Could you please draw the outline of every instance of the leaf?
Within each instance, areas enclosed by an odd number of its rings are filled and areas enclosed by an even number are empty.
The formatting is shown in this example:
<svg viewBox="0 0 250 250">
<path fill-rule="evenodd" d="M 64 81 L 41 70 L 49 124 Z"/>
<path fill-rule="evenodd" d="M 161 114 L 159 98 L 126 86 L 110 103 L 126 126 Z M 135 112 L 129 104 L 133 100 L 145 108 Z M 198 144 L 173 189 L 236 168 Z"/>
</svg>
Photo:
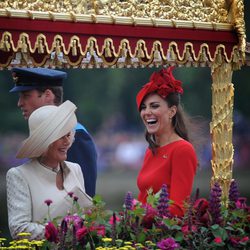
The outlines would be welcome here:
<svg viewBox="0 0 250 250">
<path fill-rule="evenodd" d="M 182 232 L 177 232 L 174 238 L 175 238 L 176 241 L 181 242 L 184 238 L 184 236 Z"/>
<path fill-rule="evenodd" d="M 142 232 L 140 232 L 137 238 L 138 239 L 138 243 L 144 243 L 146 239 L 146 234 Z"/>
<path fill-rule="evenodd" d="M 145 209 L 143 208 L 136 208 L 136 209 L 132 211 L 135 216 L 141 216 L 145 213 Z"/>
<path fill-rule="evenodd" d="M 212 227 L 212 232 L 215 238 L 218 237 L 220 237 L 223 241 L 227 239 L 228 237 L 228 235 L 226 229 L 218 226 L 219 227 L 213 228 Z"/>
</svg>

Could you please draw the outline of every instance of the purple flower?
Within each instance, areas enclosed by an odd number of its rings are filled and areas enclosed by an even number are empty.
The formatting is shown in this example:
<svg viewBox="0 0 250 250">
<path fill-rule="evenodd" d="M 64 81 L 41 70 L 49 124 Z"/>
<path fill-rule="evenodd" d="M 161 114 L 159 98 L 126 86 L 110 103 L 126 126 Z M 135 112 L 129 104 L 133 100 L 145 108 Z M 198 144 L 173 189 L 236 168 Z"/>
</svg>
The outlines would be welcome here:
<svg viewBox="0 0 250 250">
<path fill-rule="evenodd" d="M 125 206 L 127 210 L 132 210 L 133 206 L 133 200 L 132 193 L 131 192 L 127 192 L 126 196 L 125 197 Z"/>
<path fill-rule="evenodd" d="M 161 241 L 157 243 L 157 247 L 158 247 L 163 250 L 174 250 L 180 247 L 181 246 L 177 243 L 175 241 L 173 238 L 167 238 L 165 239 L 164 239 Z"/>
<path fill-rule="evenodd" d="M 68 192 L 68 195 L 72 198 L 74 193 L 72 192 Z"/>
<path fill-rule="evenodd" d="M 79 198 L 76 196 L 74 196 L 73 199 L 76 203 L 77 202 Z"/>
<path fill-rule="evenodd" d="M 209 203 L 209 207 L 208 209 L 212 219 L 212 224 L 219 224 L 219 226 L 222 222 L 221 209 L 221 199 L 222 191 L 219 184 L 217 183 L 216 182 L 211 190 Z"/>
<path fill-rule="evenodd" d="M 169 203 L 167 185 L 165 184 L 163 184 L 161 191 L 159 200 L 158 203 L 158 207 L 157 205 L 158 212 L 161 217 L 165 217 L 169 216 L 169 206 L 168 202 Z"/>
<path fill-rule="evenodd" d="M 233 209 L 237 206 L 235 204 L 239 198 L 239 194 L 238 187 L 235 181 L 236 180 L 232 180 L 231 184 L 230 185 L 229 194 L 230 208 Z"/>
<path fill-rule="evenodd" d="M 77 215 L 68 215 L 64 217 L 64 221 L 67 223 L 67 227 L 71 227 L 69 226 L 73 224 L 76 230 L 77 230 L 82 227 L 83 221 L 83 219 Z"/>
<path fill-rule="evenodd" d="M 52 202 L 52 200 L 48 199 L 47 198 L 44 202 L 47 206 L 51 206 L 50 205 Z"/>
</svg>

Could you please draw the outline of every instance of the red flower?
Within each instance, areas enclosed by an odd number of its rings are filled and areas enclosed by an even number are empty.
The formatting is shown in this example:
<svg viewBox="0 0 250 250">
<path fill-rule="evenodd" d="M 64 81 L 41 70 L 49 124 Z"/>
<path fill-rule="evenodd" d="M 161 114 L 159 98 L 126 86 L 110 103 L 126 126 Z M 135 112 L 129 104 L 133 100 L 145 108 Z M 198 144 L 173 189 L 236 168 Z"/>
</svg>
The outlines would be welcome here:
<svg viewBox="0 0 250 250">
<path fill-rule="evenodd" d="M 205 213 L 208 208 L 209 202 L 204 198 L 199 198 L 201 199 L 197 199 L 194 204 L 194 209 L 196 210 L 200 209 L 198 210 L 204 213 Z"/>
<path fill-rule="evenodd" d="M 215 243 L 219 244 L 223 242 L 221 238 L 222 237 L 216 237 L 214 240 Z"/>
<path fill-rule="evenodd" d="M 168 67 L 167 69 L 163 69 L 159 72 L 154 72 L 150 78 L 151 85 L 151 89 L 154 89 L 151 92 L 155 91 L 164 98 L 169 94 L 172 93 L 178 93 L 182 94 L 183 92 L 183 90 L 181 86 L 181 81 L 175 79 L 172 73 L 172 70 L 175 68 L 173 67 Z"/>
<path fill-rule="evenodd" d="M 78 241 L 82 240 L 88 233 L 88 228 L 84 226 L 83 227 L 77 230 L 76 233 L 76 237 Z"/>
<path fill-rule="evenodd" d="M 207 225 L 209 221 L 209 217 L 208 210 L 209 202 L 204 198 L 199 198 L 201 199 L 197 199 L 194 204 L 194 209 L 197 214 L 199 214 L 199 221 L 204 224 Z"/>
<path fill-rule="evenodd" d="M 142 221 L 142 225 L 147 228 L 152 228 L 153 223 L 155 222 L 155 218 L 157 215 L 157 210 L 152 207 L 151 205 L 147 204 L 145 206 L 146 210 L 146 214 L 144 216 Z"/>
<path fill-rule="evenodd" d="M 45 227 L 45 237 L 48 241 L 53 242 L 55 242 L 55 244 L 58 240 L 58 230 L 54 225 L 52 222 L 48 222 L 46 226 Z"/>
</svg>

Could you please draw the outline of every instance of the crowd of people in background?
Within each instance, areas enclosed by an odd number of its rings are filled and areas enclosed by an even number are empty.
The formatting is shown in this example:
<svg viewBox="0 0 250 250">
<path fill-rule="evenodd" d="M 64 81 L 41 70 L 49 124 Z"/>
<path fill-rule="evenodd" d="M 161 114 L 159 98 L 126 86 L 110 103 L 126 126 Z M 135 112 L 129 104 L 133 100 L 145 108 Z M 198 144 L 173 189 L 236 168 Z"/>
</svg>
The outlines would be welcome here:
<svg viewBox="0 0 250 250">
<path fill-rule="evenodd" d="M 98 155 L 98 173 L 102 173 L 104 171 L 112 169 L 125 169 L 138 170 L 141 165 L 147 145 L 144 138 L 144 133 L 136 127 L 126 131 L 126 125 L 124 120 L 122 126 L 117 124 L 119 119 L 115 122 L 110 123 L 108 118 L 105 122 L 110 124 L 107 127 L 104 123 L 97 132 L 93 134 L 97 149 Z M 247 168 L 250 161 L 250 120 L 248 119 L 236 110 L 234 113 L 234 129 L 233 133 L 234 155 L 234 166 L 238 168 Z M 11 135 L 0 135 L 0 166 L 6 166 L 6 169 L 11 166 L 15 166 L 23 162 L 21 159 L 16 159 L 15 156 L 19 144 L 25 137 L 25 135 L 12 133 Z M 208 136 L 206 140 L 206 144 L 202 145 L 198 156 L 201 168 L 210 168 L 211 152 L 211 147 L 209 134 L 208 130 Z M 117 120 L 112 117 L 112 121 Z"/>
</svg>

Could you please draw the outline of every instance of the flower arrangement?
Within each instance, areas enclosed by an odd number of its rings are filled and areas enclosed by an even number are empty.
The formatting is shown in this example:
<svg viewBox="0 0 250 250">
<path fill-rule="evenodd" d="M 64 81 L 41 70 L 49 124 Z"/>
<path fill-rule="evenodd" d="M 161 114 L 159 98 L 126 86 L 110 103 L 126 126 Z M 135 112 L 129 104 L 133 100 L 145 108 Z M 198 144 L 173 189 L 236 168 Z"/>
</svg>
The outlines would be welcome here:
<svg viewBox="0 0 250 250">
<path fill-rule="evenodd" d="M 147 204 L 142 204 L 133 198 L 132 193 L 128 192 L 125 197 L 123 208 L 120 212 L 115 212 L 105 209 L 105 204 L 99 195 L 93 197 L 93 206 L 86 209 L 81 209 L 73 193 L 69 194 L 72 199 L 72 208 L 68 215 L 62 218 L 56 218 L 47 222 L 45 232 L 45 240 L 42 245 L 36 246 L 36 249 L 63 249 L 67 250 L 88 249 L 106 250 L 111 249 L 143 249 L 147 250 L 152 249 L 174 250 L 203 249 L 226 249 L 230 250 L 235 249 L 250 249 L 250 207 L 247 206 L 245 198 L 239 197 L 238 189 L 235 181 L 233 181 L 230 188 L 228 205 L 224 206 L 221 200 L 221 188 L 216 182 L 212 188 L 209 199 L 199 198 L 199 192 L 197 191 L 195 197 L 186 203 L 186 212 L 183 218 L 174 217 L 169 212 L 169 206 L 172 204 L 168 197 L 167 185 L 163 185 L 160 193 L 155 195 L 149 193 Z M 52 201 L 46 201 L 49 214 L 49 207 Z"/>
</svg>

